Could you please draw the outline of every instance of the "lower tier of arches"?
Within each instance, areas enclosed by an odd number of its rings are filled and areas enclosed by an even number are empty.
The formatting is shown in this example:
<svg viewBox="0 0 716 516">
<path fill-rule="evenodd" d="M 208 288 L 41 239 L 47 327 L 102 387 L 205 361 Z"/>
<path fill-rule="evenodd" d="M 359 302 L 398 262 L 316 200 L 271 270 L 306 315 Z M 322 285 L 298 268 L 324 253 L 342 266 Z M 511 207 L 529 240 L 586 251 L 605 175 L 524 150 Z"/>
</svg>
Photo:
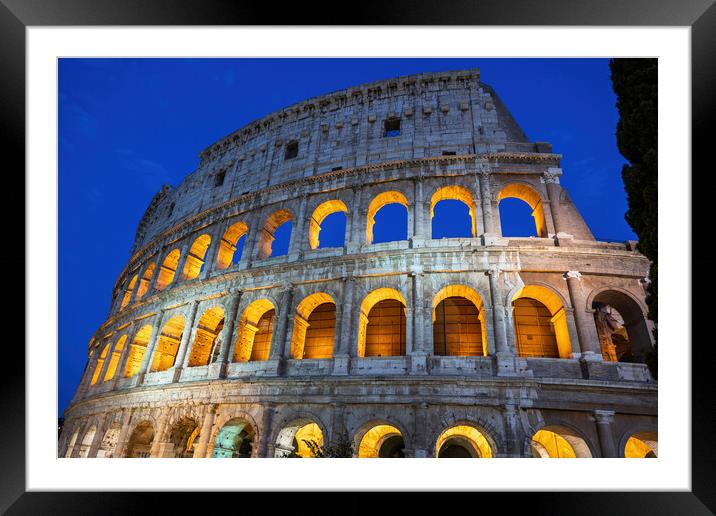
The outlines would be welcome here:
<svg viewBox="0 0 716 516">
<path fill-rule="evenodd" d="M 280 387 L 280 381 L 266 381 L 247 386 L 225 381 L 203 399 L 200 384 L 171 393 L 159 390 L 108 396 L 83 402 L 69 411 L 58 445 L 58 457 L 204 458 L 317 457 L 399 458 L 421 457 L 456 458 L 532 457 L 537 458 L 649 458 L 659 456 L 655 388 L 639 387 L 632 389 L 604 385 L 550 386 L 527 382 L 482 383 L 451 381 L 412 383 L 381 381 L 369 386 L 352 381 L 309 388 L 309 381 L 283 389 L 281 398 L 268 398 L 259 394 Z"/>
</svg>

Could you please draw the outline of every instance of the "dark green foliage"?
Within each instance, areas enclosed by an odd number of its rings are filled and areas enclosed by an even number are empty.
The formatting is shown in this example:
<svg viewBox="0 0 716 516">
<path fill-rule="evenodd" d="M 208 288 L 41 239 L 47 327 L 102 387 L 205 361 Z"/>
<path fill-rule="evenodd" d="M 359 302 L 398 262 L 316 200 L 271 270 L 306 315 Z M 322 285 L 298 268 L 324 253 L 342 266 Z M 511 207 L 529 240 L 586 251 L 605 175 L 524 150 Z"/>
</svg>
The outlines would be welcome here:
<svg viewBox="0 0 716 516">
<path fill-rule="evenodd" d="M 646 301 L 649 311 L 648 317 L 656 323 L 658 319 L 657 298 L 658 272 L 657 240 L 658 224 L 657 188 L 658 130 L 657 108 L 658 66 L 658 59 L 611 59 L 610 64 L 612 85 L 617 97 L 617 106 L 620 116 L 616 134 L 619 151 L 630 162 L 622 168 L 622 176 L 627 194 L 628 210 L 625 217 L 639 239 L 638 250 L 652 261 L 649 275 L 651 282 L 648 287 Z M 654 352 L 647 357 L 647 362 L 654 377 L 656 377 L 656 346 Z"/>
</svg>

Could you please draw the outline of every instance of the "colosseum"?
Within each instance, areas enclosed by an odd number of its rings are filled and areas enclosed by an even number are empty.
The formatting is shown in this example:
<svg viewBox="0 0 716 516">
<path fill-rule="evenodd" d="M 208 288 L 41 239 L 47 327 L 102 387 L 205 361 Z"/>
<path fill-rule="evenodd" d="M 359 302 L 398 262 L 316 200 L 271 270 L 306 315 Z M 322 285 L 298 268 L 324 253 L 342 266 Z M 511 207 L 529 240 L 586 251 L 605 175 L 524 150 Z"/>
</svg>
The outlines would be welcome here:
<svg viewBox="0 0 716 516">
<path fill-rule="evenodd" d="M 644 301 L 649 261 L 635 249 L 636 242 L 598 242 L 561 184 L 560 157 L 547 142 L 531 142 L 492 88 L 473 70 L 412 75 L 365 84 L 300 102 L 250 123 L 201 151 L 198 167 L 175 188 L 165 185 L 153 198 L 138 226 L 130 258 L 116 282 L 108 317 L 91 338 L 83 378 L 67 411 L 57 450 L 60 457 L 303 457 L 324 456 L 393 457 L 657 457 L 657 384 L 643 360 L 654 343 Z M 502 237 L 499 204 L 510 197 L 529 204 L 537 236 Z M 460 237 L 432 238 L 437 204 L 447 200 L 465 204 L 468 231 Z M 390 204 L 406 212 L 402 239 L 374 243 L 379 211 Z M 321 245 L 321 228 L 328 217 L 345 220 L 344 239 L 338 246 Z M 276 231 L 287 223 L 291 229 L 287 253 L 273 252 Z"/>
</svg>

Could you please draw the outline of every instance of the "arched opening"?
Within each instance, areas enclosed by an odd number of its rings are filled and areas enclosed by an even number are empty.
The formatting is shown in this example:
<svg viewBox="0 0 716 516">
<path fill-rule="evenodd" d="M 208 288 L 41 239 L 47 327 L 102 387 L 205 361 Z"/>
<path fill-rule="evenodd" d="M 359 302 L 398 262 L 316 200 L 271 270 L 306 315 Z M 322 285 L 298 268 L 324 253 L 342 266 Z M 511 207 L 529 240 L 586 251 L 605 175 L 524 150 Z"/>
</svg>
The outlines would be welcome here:
<svg viewBox="0 0 716 516">
<path fill-rule="evenodd" d="M 308 359 L 331 358 L 333 354 L 336 322 L 336 305 L 330 295 L 321 292 L 310 295 L 300 302 L 296 309 L 291 346 L 291 356 L 295 359 Z"/>
<path fill-rule="evenodd" d="M 74 449 L 79 433 L 79 428 L 77 428 L 73 433 L 68 445 L 65 455 L 65 458 L 70 458 Z"/>
<path fill-rule="evenodd" d="M 214 359 L 216 359 L 220 348 L 218 338 L 224 327 L 224 310 L 218 306 L 214 306 L 203 313 L 197 325 L 188 364 L 189 367 L 202 366 L 208 365 Z"/>
<path fill-rule="evenodd" d="M 473 289 L 464 285 L 451 285 L 440 290 L 433 300 L 433 310 L 432 314 L 434 354 L 440 356 L 487 356 L 487 341 L 485 327 L 485 319 L 482 300 L 478 293 Z"/>
<path fill-rule="evenodd" d="M 505 218 L 503 219 L 503 210 L 502 201 L 506 199 L 517 199 L 524 202 L 530 207 L 535 229 L 536 236 L 546 238 L 548 236 L 542 200 L 539 194 L 535 189 L 528 185 L 520 183 L 513 183 L 505 186 L 499 193 L 497 199 L 500 215 L 501 223 L 503 227 L 502 236 L 531 236 L 523 234 L 505 234 L 505 228 L 510 232 L 511 227 L 517 228 L 518 233 L 522 233 L 518 228 L 525 227 L 526 223 L 520 223 L 520 221 L 515 219 L 514 215 L 519 215 L 520 209 L 514 210 L 515 205 L 509 206 L 510 210 L 518 213 L 505 213 Z"/>
<path fill-rule="evenodd" d="M 323 434 L 320 427 L 312 421 L 305 419 L 300 419 L 287 424 L 279 433 L 275 445 L 275 457 L 281 458 L 290 457 L 312 458 L 316 457 L 315 453 L 322 453 L 323 443 L 324 443 Z"/>
<path fill-rule="evenodd" d="M 483 434 L 476 428 L 470 425 L 456 425 L 445 430 L 438 438 L 435 449 L 436 457 L 441 458 L 489 458 L 493 457 L 493 453 L 492 448 Z"/>
<path fill-rule="evenodd" d="M 105 382 L 114 378 L 119 361 L 127 339 L 127 335 L 122 335 L 118 340 L 114 347 L 107 370 L 105 376 L 103 380 Z"/>
<path fill-rule="evenodd" d="M 196 279 L 203 270 L 205 262 L 205 256 L 211 242 L 211 238 L 207 233 L 198 237 L 194 242 L 189 250 L 184 267 L 182 278 L 184 280 Z"/>
<path fill-rule="evenodd" d="M 272 302 L 267 299 L 260 299 L 247 306 L 241 318 L 233 360 L 235 362 L 260 361 L 267 360 L 269 356 L 276 310 Z"/>
<path fill-rule="evenodd" d="M 178 350 L 184 330 L 185 321 L 183 316 L 174 316 L 164 326 L 159 336 L 155 350 L 150 370 L 153 372 L 166 370 L 174 366 Z"/>
<path fill-rule="evenodd" d="M 129 282 L 124 294 L 120 308 L 120 310 L 127 306 L 130 300 L 136 284 L 138 275 L 136 273 Z"/>
<path fill-rule="evenodd" d="M 283 209 L 275 212 L 269 216 L 260 232 L 258 258 L 263 259 L 273 256 L 279 256 L 287 254 L 289 246 L 291 233 L 291 224 L 287 224 L 293 220 L 293 214 L 287 210 Z"/>
<path fill-rule="evenodd" d="M 138 331 L 130 345 L 129 353 L 127 359 L 125 367 L 124 376 L 126 378 L 131 377 L 139 373 L 141 368 L 145 352 L 153 330 L 151 325 L 145 325 Z"/>
<path fill-rule="evenodd" d="M 610 361 L 643 363 L 646 355 L 652 348 L 649 332 L 644 314 L 638 303 L 625 293 L 613 290 L 608 290 L 599 293 L 594 298 L 592 306 L 603 358 Z"/>
<path fill-rule="evenodd" d="M 121 428 L 119 423 L 115 423 L 106 431 L 96 455 L 99 458 L 109 458 L 114 457 L 115 452 Z"/>
<path fill-rule="evenodd" d="M 80 446 L 79 455 L 80 458 L 87 458 L 93 441 L 97 430 L 96 426 L 93 425 L 85 434 Z"/>
<path fill-rule="evenodd" d="M 149 458 L 154 437 L 154 429 L 152 423 L 149 421 L 142 421 L 137 425 L 132 433 L 127 445 L 126 458 Z"/>
<path fill-rule="evenodd" d="M 91 385 L 95 385 L 97 383 L 109 349 L 109 342 L 103 348 L 101 353 L 98 358 L 94 372 L 91 381 Z"/>
<path fill-rule="evenodd" d="M 403 458 L 405 445 L 403 437 L 399 429 L 389 424 L 379 424 L 369 429 L 363 436 L 360 441 L 358 448 L 358 458 Z"/>
<path fill-rule="evenodd" d="M 624 451 L 624 458 L 658 458 L 658 437 L 656 432 L 641 432 L 631 435 L 626 443 Z"/>
<path fill-rule="evenodd" d="M 158 277 L 156 283 L 156 290 L 161 291 L 171 284 L 174 279 L 180 256 L 180 251 L 178 248 L 171 251 L 165 258 L 160 268 Z"/>
<path fill-rule="evenodd" d="M 245 242 L 245 237 L 248 231 L 247 225 L 243 222 L 236 222 L 227 229 L 219 243 L 219 247 L 216 266 L 218 270 L 223 270 L 228 268 L 233 264 L 238 263 L 241 257 L 243 250 L 243 246 L 240 241 Z"/>
<path fill-rule="evenodd" d="M 147 292 L 156 266 L 156 262 L 152 262 L 145 270 L 139 285 L 136 298 L 138 302 Z"/>
<path fill-rule="evenodd" d="M 358 357 L 387 356 L 404 356 L 406 352 L 406 303 L 402 295 L 396 290 L 388 288 L 379 288 L 368 294 L 361 304 L 359 317 L 358 346 Z"/>
<path fill-rule="evenodd" d="M 166 450 L 164 455 L 176 458 L 192 458 L 194 453 L 194 445 L 199 433 L 199 427 L 194 419 L 188 418 L 183 418 L 172 427 L 168 441 L 172 444 L 171 450 Z"/>
<path fill-rule="evenodd" d="M 532 437 L 531 444 L 532 455 L 536 458 L 591 458 L 592 454 L 585 440 L 573 430 L 566 427 L 553 425 L 545 427 L 536 432 Z"/>
<path fill-rule="evenodd" d="M 534 285 L 525 285 L 513 296 L 512 305 L 512 310 L 515 333 L 515 339 L 518 356 L 523 357 L 558 358 L 570 358 L 572 352 L 565 310 L 561 300 L 554 292 L 545 287 Z"/>
<path fill-rule="evenodd" d="M 312 250 L 321 247 L 336 247 L 343 246 L 344 241 L 347 207 L 341 200 L 330 200 L 321 204 L 314 210 L 309 223 L 309 245 Z M 322 246 L 319 236 L 324 228 L 324 221 L 326 226 L 324 243 Z"/>
<path fill-rule="evenodd" d="M 407 215 L 408 201 L 406 197 L 401 193 L 397 191 L 388 191 L 377 195 L 371 202 L 368 208 L 367 217 L 366 242 L 369 244 L 407 239 L 407 231 L 408 219 Z"/>
<path fill-rule="evenodd" d="M 217 434 L 212 455 L 215 458 L 251 458 L 254 436 L 254 432 L 250 424 L 239 418 L 235 418 L 226 423 Z"/>
<path fill-rule="evenodd" d="M 434 193 L 430 202 L 430 212 L 432 224 L 432 238 L 477 237 L 476 225 L 475 204 L 472 194 L 466 187 L 456 185 L 442 187 Z"/>
</svg>

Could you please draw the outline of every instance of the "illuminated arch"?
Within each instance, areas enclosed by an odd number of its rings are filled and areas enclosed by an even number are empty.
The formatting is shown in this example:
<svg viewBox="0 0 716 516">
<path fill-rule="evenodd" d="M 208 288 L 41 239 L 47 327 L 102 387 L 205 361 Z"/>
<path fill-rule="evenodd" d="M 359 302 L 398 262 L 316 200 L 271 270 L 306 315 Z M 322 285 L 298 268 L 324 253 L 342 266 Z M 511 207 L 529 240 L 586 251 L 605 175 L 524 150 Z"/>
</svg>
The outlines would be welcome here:
<svg viewBox="0 0 716 516">
<path fill-rule="evenodd" d="M 562 358 L 571 358 L 572 350 L 567 323 L 566 312 L 561 298 L 553 291 L 545 286 L 537 285 L 525 285 L 516 291 L 512 298 L 513 314 L 517 351 L 519 356 L 540 357 L 550 356 Z"/>
<path fill-rule="evenodd" d="M 103 382 L 110 380 L 115 376 L 117 366 L 118 366 L 121 355 L 128 337 L 127 337 L 126 333 L 118 339 L 114 347 Z"/>
<path fill-rule="evenodd" d="M 183 316 L 179 315 L 173 317 L 167 321 L 160 334 L 155 349 L 150 370 L 152 372 L 163 371 L 174 366 L 178 350 L 184 329 L 185 324 L 185 320 Z"/>
<path fill-rule="evenodd" d="M 145 458 L 149 457 L 154 438 L 154 428 L 152 422 L 148 420 L 146 420 L 137 424 L 132 433 L 127 445 L 125 458 Z"/>
<path fill-rule="evenodd" d="M 657 432 L 640 432 L 631 435 L 627 441 L 624 448 L 624 458 L 658 458 L 658 437 Z"/>
<path fill-rule="evenodd" d="M 131 298 L 138 276 L 136 273 L 129 282 L 124 295 L 121 303 L 120 310 L 127 306 Z"/>
<path fill-rule="evenodd" d="M 98 380 L 110 346 L 108 342 L 102 349 L 101 353 L 97 360 L 96 366 L 91 380 L 91 385 L 95 385 Z"/>
<path fill-rule="evenodd" d="M 336 323 L 336 305 L 332 297 L 328 293 L 319 292 L 310 295 L 303 299 L 296 308 L 291 344 L 291 355 L 293 359 L 329 358 L 333 357 L 333 351 Z"/>
<path fill-rule="evenodd" d="M 193 418 L 185 417 L 178 421 L 173 425 L 169 434 L 169 441 L 172 445 L 171 449 L 166 451 L 162 456 L 168 456 L 176 458 L 193 458 L 195 443 L 200 431 L 198 424 Z"/>
<path fill-rule="evenodd" d="M 348 209 L 343 201 L 335 199 L 324 202 L 315 209 L 311 217 L 309 224 L 309 231 L 308 235 L 310 249 L 316 249 L 320 245 L 319 236 L 321 229 L 321 225 L 327 216 L 339 212 L 348 213 Z"/>
<path fill-rule="evenodd" d="M 491 445 L 483 434 L 475 426 L 464 424 L 459 424 L 451 427 L 442 432 L 437 440 L 435 450 L 435 457 L 441 458 L 446 457 L 458 457 L 462 456 L 474 458 L 493 458 L 493 451 Z M 459 452 L 463 450 L 466 452 L 464 455 Z"/>
<path fill-rule="evenodd" d="M 404 457 L 403 451 L 405 444 L 403 436 L 400 430 L 395 426 L 388 424 L 376 424 L 366 431 L 362 436 L 358 445 L 358 458 L 400 458 Z"/>
<path fill-rule="evenodd" d="M 301 418 L 292 421 L 284 426 L 280 431 L 276 439 L 274 456 L 279 458 L 297 455 L 303 458 L 314 458 L 311 447 L 305 441 L 311 441 L 322 450 L 324 442 L 323 432 L 320 426 L 315 422 L 309 419 Z"/>
<path fill-rule="evenodd" d="M 230 420 L 220 429 L 214 442 L 212 457 L 217 458 L 249 458 L 252 454 L 255 436 L 255 432 L 249 422 L 242 418 L 235 418 Z"/>
<path fill-rule="evenodd" d="M 186 259 L 182 276 L 182 280 L 190 280 L 198 277 L 204 264 L 206 253 L 211 242 L 211 238 L 209 234 L 204 234 L 196 238 L 188 252 Z"/>
<path fill-rule="evenodd" d="M 535 223 L 537 235 L 544 238 L 548 236 L 543 205 L 540 194 L 531 186 L 524 183 L 511 183 L 504 186 L 499 193 L 497 197 L 498 206 L 503 199 L 510 198 L 514 198 L 522 200 L 530 206 Z"/>
<path fill-rule="evenodd" d="M 456 200 L 461 202 L 468 207 L 471 224 L 471 236 L 476 238 L 477 234 L 476 225 L 475 204 L 473 196 L 469 190 L 463 186 L 457 185 L 450 185 L 438 189 L 432 196 L 430 202 L 430 214 L 431 220 L 433 220 L 435 207 L 440 201 L 447 200 Z"/>
<path fill-rule="evenodd" d="M 160 268 L 155 288 L 159 291 L 163 290 L 173 282 L 180 257 L 180 249 L 177 248 L 171 251 L 165 258 Z"/>
<path fill-rule="evenodd" d="M 531 441 L 531 446 L 532 456 L 536 458 L 592 458 L 592 453 L 585 439 L 577 432 L 573 429 L 563 425 L 550 425 L 542 428 L 533 434 Z"/>
<path fill-rule="evenodd" d="M 203 313 L 196 326 L 194 339 L 191 350 L 188 363 L 188 367 L 203 366 L 208 365 L 219 349 L 218 342 L 218 338 L 224 326 L 225 321 L 223 308 L 219 306 L 214 306 Z"/>
<path fill-rule="evenodd" d="M 151 325 L 147 324 L 140 329 L 135 336 L 130 346 L 124 373 L 124 377 L 128 378 L 133 376 L 140 372 L 141 367 L 148 343 L 150 339 L 153 329 Z"/>
<path fill-rule="evenodd" d="M 369 245 L 373 243 L 373 231 L 375 223 L 375 217 L 380 209 L 389 204 L 397 203 L 402 205 L 408 210 L 409 204 L 405 195 L 398 191 L 388 191 L 377 195 L 373 199 L 369 205 L 367 213 L 366 241 Z"/>
<path fill-rule="evenodd" d="M 136 299 L 138 301 L 147 293 L 149 285 L 153 276 L 156 265 L 153 261 L 146 269 L 143 275 L 138 288 Z"/>
<path fill-rule="evenodd" d="M 285 223 L 294 219 L 293 215 L 288 209 L 282 209 L 275 212 L 268 217 L 260 231 L 258 257 L 260 259 L 264 259 L 272 256 L 272 244 L 275 238 L 274 236 L 278 227 Z"/>
<path fill-rule="evenodd" d="M 457 284 L 455 285 L 449 285 L 441 289 L 434 297 L 432 303 L 432 317 L 434 336 L 434 352 L 437 345 L 435 332 L 436 330 L 436 322 L 446 327 L 446 317 L 442 313 L 442 321 L 438 321 L 438 308 L 445 306 L 444 302 L 449 299 L 462 299 L 470 302 L 476 310 L 479 323 L 478 334 L 479 342 L 475 339 L 466 337 L 467 339 L 460 337 L 460 344 L 464 344 L 468 344 L 467 348 L 476 346 L 482 353 L 466 352 L 457 353 L 457 355 L 481 355 L 486 356 L 488 353 L 488 343 L 486 333 L 485 314 L 482 297 L 471 287 L 464 285 Z M 447 342 L 445 342 L 445 354 L 453 355 L 456 353 L 447 353 L 448 349 Z M 463 320 L 457 320 L 458 324 L 463 323 Z M 461 345 L 457 348 L 465 348 Z M 447 331 L 444 336 L 447 337 Z"/>
<path fill-rule="evenodd" d="M 259 299 L 248 305 L 244 311 L 239 324 L 239 329 L 233 358 L 233 362 L 241 362 L 267 360 L 270 352 L 270 347 L 273 331 L 273 323 L 275 316 L 275 306 L 269 299 Z"/>
<path fill-rule="evenodd" d="M 233 224 L 227 229 L 219 243 L 219 248 L 216 263 L 216 269 L 223 270 L 229 268 L 233 262 L 234 255 L 237 249 L 236 245 L 241 238 L 248 233 L 248 227 L 245 223 L 240 221 Z"/>
<path fill-rule="evenodd" d="M 378 288 L 369 293 L 364 299 L 360 307 L 359 319 L 358 340 L 357 357 L 373 356 L 367 344 L 368 340 L 369 322 L 370 313 L 377 304 L 386 301 L 396 301 L 401 304 L 403 309 L 402 324 L 402 346 L 404 354 L 405 336 L 405 318 L 404 311 L 407 305 L 405 299 L 399 291 L 389 288 Z"/>
</svg>

